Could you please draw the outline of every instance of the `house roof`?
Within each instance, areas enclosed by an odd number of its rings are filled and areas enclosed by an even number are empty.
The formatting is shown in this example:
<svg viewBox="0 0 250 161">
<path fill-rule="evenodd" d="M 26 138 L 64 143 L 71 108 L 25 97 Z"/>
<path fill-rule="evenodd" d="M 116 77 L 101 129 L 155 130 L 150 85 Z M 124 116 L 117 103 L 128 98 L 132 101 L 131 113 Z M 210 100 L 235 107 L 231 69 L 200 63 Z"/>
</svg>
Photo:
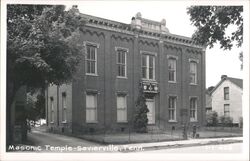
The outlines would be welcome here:
<svg viewBox="0 0 250 161">
<path fill-rule="evenodd" d="M 228 81 L 229 80 L 239 87 L 242 88 L 243 88 L 243 80 L 241 79 L 236 78 L 228 77 Z"/>
<path fill-rule="evenodd" d="M 213 89 L 210 93 L 210 95 L 225 81 L 227 80 L 231 82 L 237 86 L 242 89 L 243 87 L 243 80 L 238 78 L 228 77 L 225 75 L 223 75 L 220 81 Z"/>
</svg>

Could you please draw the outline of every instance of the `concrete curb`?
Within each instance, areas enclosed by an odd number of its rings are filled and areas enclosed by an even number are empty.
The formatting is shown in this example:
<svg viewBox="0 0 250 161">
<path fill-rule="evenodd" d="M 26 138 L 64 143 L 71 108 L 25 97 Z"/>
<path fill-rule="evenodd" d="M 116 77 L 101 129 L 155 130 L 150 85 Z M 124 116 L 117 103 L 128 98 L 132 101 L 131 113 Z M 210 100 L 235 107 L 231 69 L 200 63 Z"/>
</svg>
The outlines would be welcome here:
<svg viewBox="0 0 250 161">
<path fill-rule="evenodd" d="M 200 139 L 180 141 L 170 142 L 156 143 L 152 143 L 146 144 L 148 143 L 140 144 L 133 144 L 121 145 L 124 146 L 132 146 L 137 147 L 135 146 L 141 147 L 145 151 L 154 150 L 165 149 L 180 148 L 197 146 L 214 145 L 225 144 L 242 143 L 244 139 L 240 138 L 218 138 L 216 139 Z M 133 150 L 129 150 L 129 148 L 123 149 L 124 148 L 120 148 L 121 150 L 119 151 L 125 153 L 134 152 L 138 152 L 140 151 Z"/>
</svg>

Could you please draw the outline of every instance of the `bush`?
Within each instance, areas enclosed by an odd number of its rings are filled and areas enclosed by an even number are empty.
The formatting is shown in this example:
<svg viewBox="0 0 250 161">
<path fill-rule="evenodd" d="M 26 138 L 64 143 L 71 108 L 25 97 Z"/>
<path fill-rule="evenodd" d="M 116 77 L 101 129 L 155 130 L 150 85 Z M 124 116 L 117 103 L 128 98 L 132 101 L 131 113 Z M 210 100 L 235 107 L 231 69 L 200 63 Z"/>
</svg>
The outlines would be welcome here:
<svg viewBox="0 0 250 161">
<path fill-rule="evenodd" d="M 218 116 L 217 112 L 213 111 L 212 111 L 206 114 L 206 125 L 209 126 L 217 126 L 218 122 Z"/>
<path fill-rule="evenodd" d="M 239 127 L 242 128 L 243 126 L 243 117 L 240 117 L 239 120 Z"/>
<path fill-rule="evenodd" d="M 136 132 L 142 133 L 146 133 L 147 131 L 148 118 L 147 117 L 147 112 L 149 112 L 149 111 L 146 104 L 146 100 L 143 92 L 142 89 L 140 89 L 138 98 L 136 102 L 136 109 L 134 117 L 134 128 Z"/>
<path fill-rule="evenodd" d="M 232 126 L 233 122 L 233 118 L 229 116 L 220 116 L 220 122 L 222 125 L 223 126 Z"/>
</svg>

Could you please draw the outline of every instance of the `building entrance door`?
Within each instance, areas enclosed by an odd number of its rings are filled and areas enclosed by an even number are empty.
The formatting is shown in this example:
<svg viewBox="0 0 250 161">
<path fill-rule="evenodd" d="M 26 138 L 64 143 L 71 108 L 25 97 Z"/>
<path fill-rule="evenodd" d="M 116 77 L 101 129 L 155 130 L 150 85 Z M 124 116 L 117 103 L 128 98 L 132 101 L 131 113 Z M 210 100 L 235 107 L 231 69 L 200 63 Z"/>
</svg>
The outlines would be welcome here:
<svg viewBox="0 0 250 161">
<path fill-rule="evenodd" d="M 147 112 L 148 124 L 155 124 L 155 103 L 154 99 L 146 99 L 146 103 L 147 107 L 149 110 L 148 114 Z"/>
</svg>

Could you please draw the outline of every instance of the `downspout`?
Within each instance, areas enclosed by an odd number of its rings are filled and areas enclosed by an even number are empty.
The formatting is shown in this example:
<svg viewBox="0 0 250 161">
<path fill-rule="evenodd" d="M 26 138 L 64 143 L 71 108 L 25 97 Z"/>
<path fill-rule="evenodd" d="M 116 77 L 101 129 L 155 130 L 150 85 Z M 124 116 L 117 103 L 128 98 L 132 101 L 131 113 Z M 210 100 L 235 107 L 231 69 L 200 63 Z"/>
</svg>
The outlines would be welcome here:
<svg viewBox="0 0 250 161">
<path fill-rule="evenodd" d="M 57 125 L 59 128 L 59 85 L 57 85 Z"/>
<path fill-rule="evenodd" d="M 48 92 L 49 94 L 48 90 L 49 88 L 47 84 L 46 85 L 46 125 L 48 126 L 49 119 L 48 118 L 48 110 L 49 102 L 48 104 L 49 101 Z"/>
</svg>

